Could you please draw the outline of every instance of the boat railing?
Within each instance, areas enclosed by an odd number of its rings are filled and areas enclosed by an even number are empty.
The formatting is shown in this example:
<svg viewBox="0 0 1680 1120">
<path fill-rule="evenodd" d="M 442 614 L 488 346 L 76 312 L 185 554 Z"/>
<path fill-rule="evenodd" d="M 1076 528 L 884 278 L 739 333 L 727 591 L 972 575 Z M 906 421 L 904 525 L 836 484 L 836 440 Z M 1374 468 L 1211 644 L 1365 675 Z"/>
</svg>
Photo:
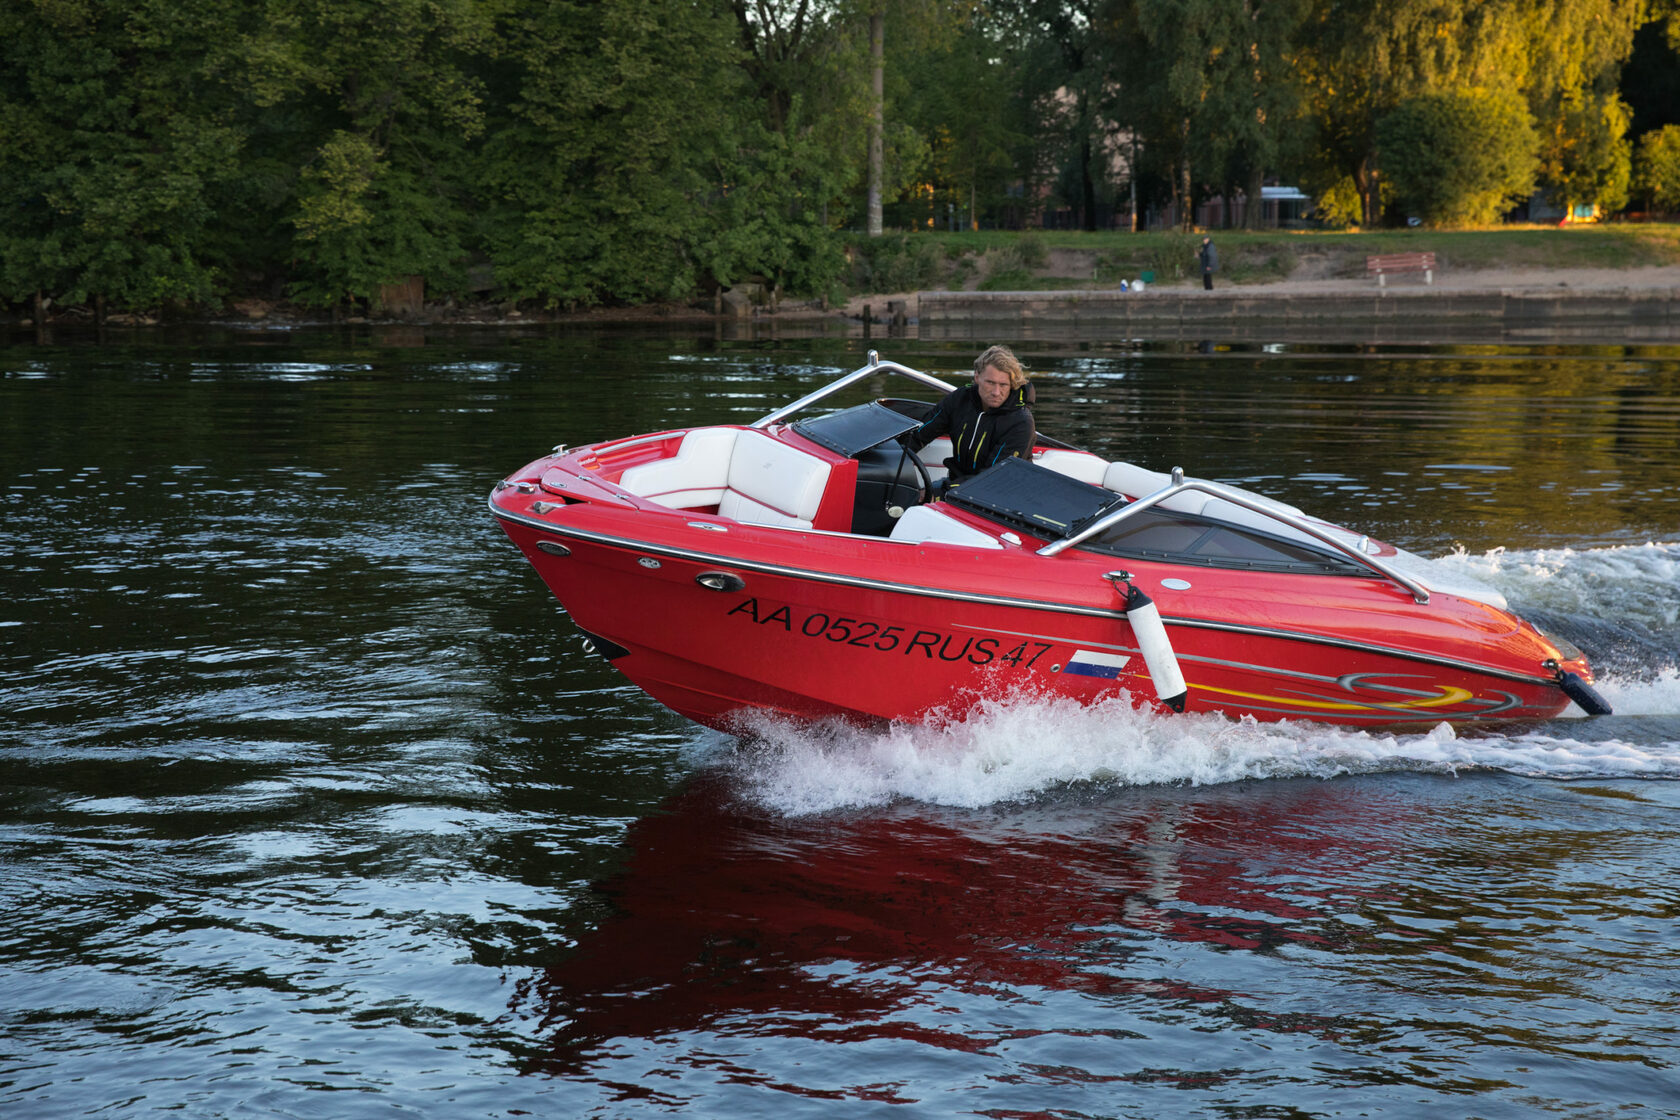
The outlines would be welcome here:
<svg viewBox="0 0 1680 1120">
<path fill-rule="evenodd" d="M 870 376 L 886 373 L 897 374 L 945 393 L 954 391 L 956 387 L 934 376 L 892 361 L 882 361 L 876 351 L 870 350 L 866 365 L 753 422 L 750 427 L 762 429 L 791 415 Z"/>
<path fill-rule="evenodd" d="M 1174 496 L 1188 492 L 1200 492 L 1226 501 L 1310 536 L 1379 575 L 1405 588 L 1419 605 L 1427 603 L 1430 597 L 1429 591 L 1414 579 L 1341 539 L 1306 518 L 1281 510 L 1238 489 L 1205 480 L 1185 477 L 1182 468 L 1174 467 L 1169 484 L 1106 515 L 1069 537 L 1052 542 L 1037 551 L 1039 556 L 1053 556 L 1115 527 Z"/>
</svg>

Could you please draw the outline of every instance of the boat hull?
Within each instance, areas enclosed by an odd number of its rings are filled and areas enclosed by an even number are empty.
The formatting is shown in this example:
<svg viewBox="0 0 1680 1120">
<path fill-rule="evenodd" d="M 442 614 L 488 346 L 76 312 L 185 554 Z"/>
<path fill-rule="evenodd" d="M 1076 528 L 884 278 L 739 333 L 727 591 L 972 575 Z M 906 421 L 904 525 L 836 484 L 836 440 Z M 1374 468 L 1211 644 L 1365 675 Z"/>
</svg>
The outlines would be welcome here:
<svg viewBox="0 0 1680 1120">
<path fill-rule="evenodd" d="M 1048 578 L 1026 555 L 991 555 L 978 573 L 969 550 L 711 524 L 711 519 L 665 518 L 580 503 L 535 518 L 498 506 L 501 523 L 572 617 L 624 675 L 669 708 L 701 724 L 736 732 L 746 713 L 767 712 L 795 720 L 901 721 L 961 715 L 988 698 L 1060 697 L 1088 704 L 1124 694 L 1138 704 L 1157 704 L 1155 685 L 1101 558 L 1068 553 Z M 1370 580 L 1340 580 L 1341 601 L 1326 602 L 1321 581 L 1233 579 L 1225 573 L 1200 574 L 1189 594 L 1162 585 L 1183 572 L 1132 563 L 1133 579 L 1155 597 L 1189 689 L 1185 710 L 1268 720 L 1296 719 L 1364 726 L 1552 718 L 1570 704 L 1544 663 L 1549 648 L 1533 628 L 1483 603 L 1437 604 L 1426 614 L 1395 588 Z"/>
<path fill-rule="evenodd" d="M 1573 701 L 1604 712 L 1582 655 L 1511 614 L 1493 589 L 1420 578 L 1417 558 L 1248 491 L 1105 459 L 1040 435 L 1028 456 L 1007 458 L 949 491 L 939 490 L 951 439 L 913 440 L 933 406 L 889 397 L 789 423 L 781 421 L 858 383 L 891 373 L 948 393 L 951 385 L 870 354 L 869 364 L 749 425 L 720 424 L 627 437 L 545 455 L 504 479 L 490 496 L 491 511 L 597 650 L 653 697 L 692 720 L 734 732 L 755 712 L 799 720 L 900 721 L 961 717 L 985 701 L 1042 696 L 1090 704 L 1119 697 L 1176 711 L 1379 726 L 1554 718 Z"/>
</svg>

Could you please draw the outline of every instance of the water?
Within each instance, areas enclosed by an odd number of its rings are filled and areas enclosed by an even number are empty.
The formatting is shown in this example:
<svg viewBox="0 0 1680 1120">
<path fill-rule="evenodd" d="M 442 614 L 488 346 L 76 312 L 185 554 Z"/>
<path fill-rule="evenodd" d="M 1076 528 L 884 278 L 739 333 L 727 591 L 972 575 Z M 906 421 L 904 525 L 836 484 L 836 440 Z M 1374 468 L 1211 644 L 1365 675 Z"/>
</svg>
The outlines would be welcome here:
<svg viewBox="0 0 1680 1120">
<path fill-rule="evenodd" d="M 105 343 L 14 339 L 0 354 L 0 986 L 0 1113 L 9 1116 L 985 1116 L 989 1117 L 1680 1116 L 1680 885 L 1680 347 L 1079 344 L 1023 346 L 1039 381 L 1041 428 L 1097 451 L 1252 487 L 1492 580 L 1521 611 L 1573 636 L 1593 658 L 1617 715 L 1500 729 L 1399 735 L 1018 702 L 887 734 L 762 724 L 749 743 L 697 729 L 654 705 L 581 650 L 568 622 L 485 513 L 489 485 L 550 446 L 714 419 L 752 419 L 860 359 L 863 343 L 841 338 L 729 341 L 678 333 L 204 332 Z M 988 340 L 877 342 L 887 358 L 955 372 Z"/>
</svg>

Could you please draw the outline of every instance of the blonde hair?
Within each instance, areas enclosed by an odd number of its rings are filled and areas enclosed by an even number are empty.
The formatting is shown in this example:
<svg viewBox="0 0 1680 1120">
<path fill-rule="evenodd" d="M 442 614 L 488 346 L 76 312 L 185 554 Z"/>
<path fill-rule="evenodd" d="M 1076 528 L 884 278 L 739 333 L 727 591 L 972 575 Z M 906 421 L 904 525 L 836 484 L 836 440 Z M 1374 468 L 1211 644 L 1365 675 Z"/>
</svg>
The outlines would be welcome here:
<svg viewBox="0 0 1680 1120">
<path fill-rule="evenodd" d="M 1019 360 L 1007 346 L 995 345 L 983 351 L 974 362 L 974 373 L 977 378 L 988 366 L 1006 374 L 1009 380 L 1011 390 L 1020 388 L 1027 380 L 1024 370 Z"/>
</svg>

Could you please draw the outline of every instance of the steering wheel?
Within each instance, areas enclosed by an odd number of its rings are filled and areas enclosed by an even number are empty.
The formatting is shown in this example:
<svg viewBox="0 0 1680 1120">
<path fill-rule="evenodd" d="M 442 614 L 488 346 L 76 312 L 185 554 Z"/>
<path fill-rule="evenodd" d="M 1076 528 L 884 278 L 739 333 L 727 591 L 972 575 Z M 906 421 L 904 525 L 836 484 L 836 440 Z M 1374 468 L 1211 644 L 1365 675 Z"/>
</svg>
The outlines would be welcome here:
<svg viewBox="0 0 1680 1120">
<path fill-rule="evenodd" d="M 902 456 L 900 465 L 894 476 L 895 486 L 902 471 L 903 458 L 907 458 L 912 463 L 919 478 L 920 488 L 917 498 L 917 504 L 925 504 L 931 500 L 936 490 L 929 471 L 918 455 L 910 450 L 907 444 L 900 440 Z"/>
</svg>

